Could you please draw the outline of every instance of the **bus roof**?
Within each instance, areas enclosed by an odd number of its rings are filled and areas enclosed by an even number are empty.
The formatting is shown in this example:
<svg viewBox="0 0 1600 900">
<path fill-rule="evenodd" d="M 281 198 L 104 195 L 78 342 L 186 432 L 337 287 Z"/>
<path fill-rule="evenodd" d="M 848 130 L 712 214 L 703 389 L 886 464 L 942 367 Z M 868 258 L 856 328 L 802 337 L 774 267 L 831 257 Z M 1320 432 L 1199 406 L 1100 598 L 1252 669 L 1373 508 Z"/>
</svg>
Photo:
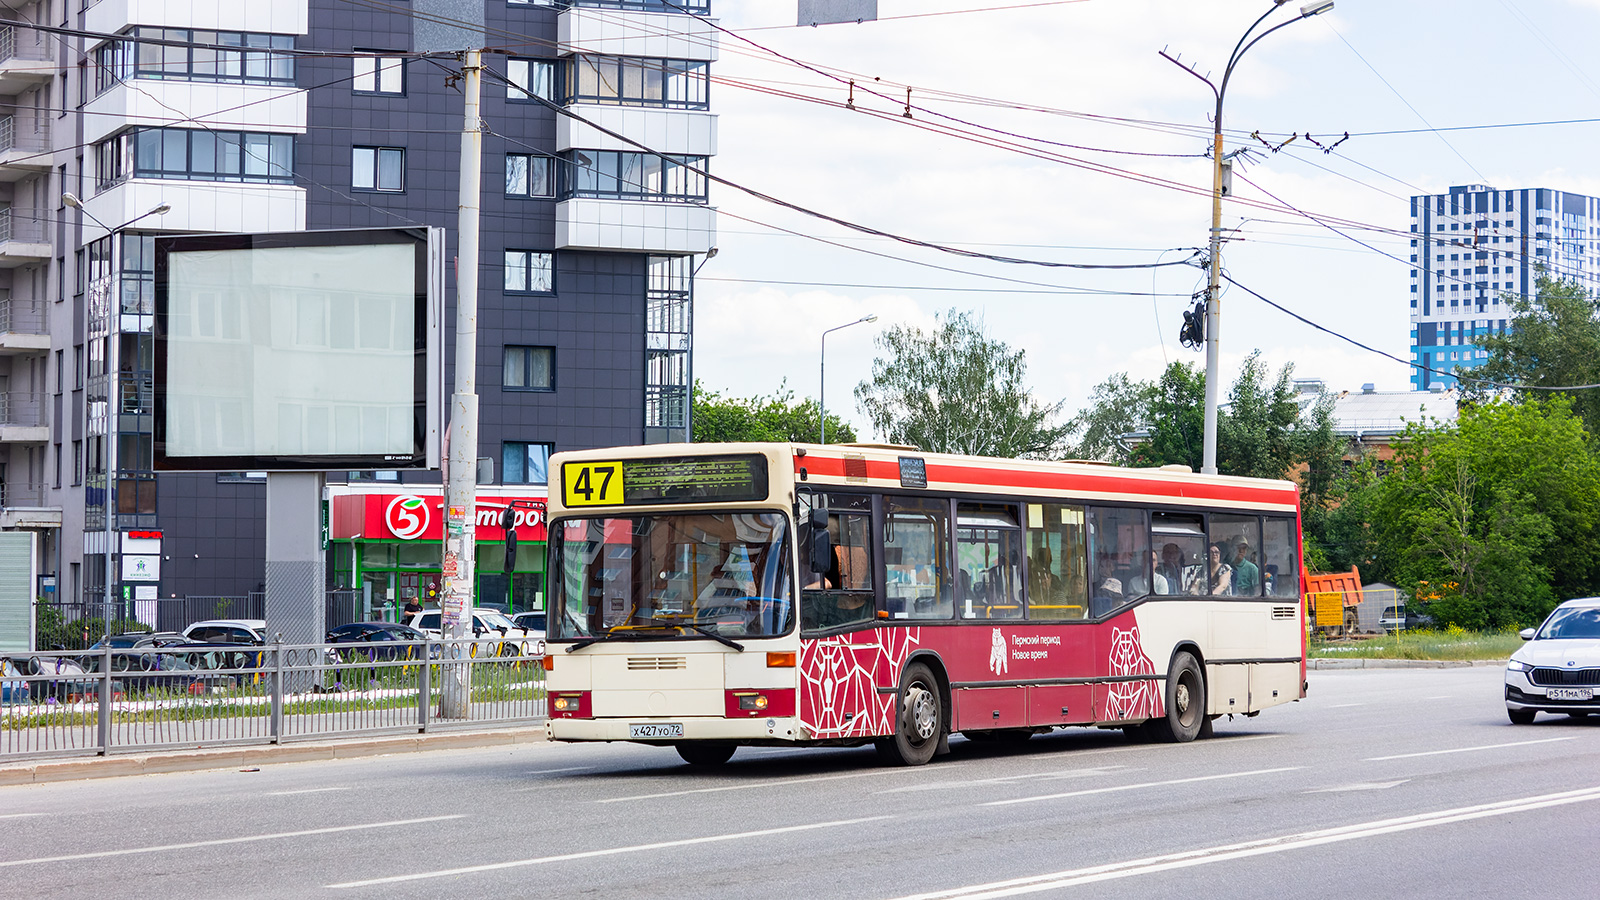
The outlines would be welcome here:
<svg viewBox="0 0 1600 900">
<path fill-rule="evenodd" d="M 775 485 L 792 481 L 797 486 L 902 492 L 907 491 L 1100 501 L 1153 501 L 1183 506 L 1240 508 L 1292 513 L 1298 509 L 1298 487 L 1291 481 L 1197 474 L 1177 467 L 1133 468 L 1081 461 L 1068 462 L 1008 459 L 933 453 L 882 444 L 710 443 L 702 444 L 660 444 L 559 452 L 550 461 L 551 486 L 549 501 L 552 516 L 566 510 L 561 467 L 567 463 L 596 460 L 662 459 L 710 456 L 762 455 L 768 461 L 769 476 Z M 783 501 L 776 493 L 769 499 Z"/>
</svg>

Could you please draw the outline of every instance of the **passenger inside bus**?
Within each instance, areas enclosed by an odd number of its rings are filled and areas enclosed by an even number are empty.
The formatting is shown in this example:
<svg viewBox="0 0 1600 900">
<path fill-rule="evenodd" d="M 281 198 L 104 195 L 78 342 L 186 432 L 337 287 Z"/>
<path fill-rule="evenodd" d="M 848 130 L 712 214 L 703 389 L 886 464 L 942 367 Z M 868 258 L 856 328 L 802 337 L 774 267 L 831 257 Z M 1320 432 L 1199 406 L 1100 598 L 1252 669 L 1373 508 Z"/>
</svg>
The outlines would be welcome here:
<svg viewBox="0 0 1600 900">
<path fill-rule="evenodd" d="M 870 517 L 866 515 L 830 514 L 828 524 L 832 564 L 827 572 L 808 572 L 802 597 L 802 628 L 807 630 L 839 627 L 874 620 L 876 611 L 872 581 L 872 567 L 866 541 L 870 528 Z"/>
</svg>

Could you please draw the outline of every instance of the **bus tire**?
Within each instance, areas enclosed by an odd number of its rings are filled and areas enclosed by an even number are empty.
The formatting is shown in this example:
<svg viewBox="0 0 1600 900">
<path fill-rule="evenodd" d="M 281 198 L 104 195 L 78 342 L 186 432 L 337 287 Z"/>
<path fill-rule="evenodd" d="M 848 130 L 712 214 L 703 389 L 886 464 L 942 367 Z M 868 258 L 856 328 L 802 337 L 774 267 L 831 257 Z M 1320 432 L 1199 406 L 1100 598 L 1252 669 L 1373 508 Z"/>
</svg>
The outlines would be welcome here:
<svg viewBox="0 0 1600 900">
<path fill-rule="evenodd" d="M 1193 741 L 1199 735 L 1206 720 L 1206 703 L 1204 675 L 1198 663 L 1189 652 L 1178 652 L 1172 659 L 1165 688 L 1166 714 L 1164 718 L 1151 720 L 1153 733 L 1160 741 L 1181 743 Z"/>
<path fill-rule="evenodd" d="M 692 766 L 701 767 L 709 767 L 722 765 L 730 759 L 736 750 L 736 745 L 731 742 L 698 741 L 675 744 L 675 749 L 683 760 Z"/>
<path fill-rule="evenodd" d="M 913 663 L 904 670 L 896 702 L 895 733 L 890 737 L 880 739 L 877 743 L 879 755 L 889 764 L 903 766 L 920 766 L 930 761 L 938 750 L 945 727 L 943 706 L 939 684 L 928 667 L 921 663 Z"/>
</svg>

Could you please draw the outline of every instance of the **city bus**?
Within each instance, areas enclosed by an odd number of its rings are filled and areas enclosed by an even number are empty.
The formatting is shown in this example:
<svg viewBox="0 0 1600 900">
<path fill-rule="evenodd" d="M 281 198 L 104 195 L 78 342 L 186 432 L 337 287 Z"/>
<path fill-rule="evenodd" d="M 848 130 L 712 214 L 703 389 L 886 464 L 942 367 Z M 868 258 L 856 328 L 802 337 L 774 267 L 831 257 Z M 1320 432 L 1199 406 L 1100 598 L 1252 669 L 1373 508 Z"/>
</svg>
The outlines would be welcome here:
<svg viewBox="0 0 1600 900">
<path fill-rule="evenodd" d="M 1249 715 L 1305 696 L 1305 641 L 1297 486 L 1290 482 L 1192 474 L 1187 467 L 1146 468 L 946 455 L 889 445 L 737 443 L 658 445 L 554 454 L 549 502 L 547 672 L 550 735 L 557 741 L 628 741 L 672 747 L 692 765 L 721 765 L 741 746 L 874 746 L 891 765 L 920 765 L 947 751 L 952 732 L 975 741 L 1014 741 L 1067 725 L 1121 729 L 1134 739 L 1186 742 L 1207 735 L 1220 715 Z"/>
</svg>

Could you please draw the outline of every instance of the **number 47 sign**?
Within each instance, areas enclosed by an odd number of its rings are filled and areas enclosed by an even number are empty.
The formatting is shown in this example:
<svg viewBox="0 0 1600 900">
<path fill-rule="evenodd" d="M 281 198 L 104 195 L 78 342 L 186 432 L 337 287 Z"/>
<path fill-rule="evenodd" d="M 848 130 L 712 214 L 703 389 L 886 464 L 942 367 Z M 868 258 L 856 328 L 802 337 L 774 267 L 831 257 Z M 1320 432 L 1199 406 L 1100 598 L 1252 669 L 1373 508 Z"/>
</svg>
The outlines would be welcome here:
<svg viewBox="0 0 1600 900">
<path fill-rule="evenodd" d="M 618 462 L 588 462 L 584 463 L 568 463 L 563 467 L 564 503 L 568 507 L 583 506 L 618 505 L 623 504 L 623 481 L 622 464 Z"/>
</svg>

